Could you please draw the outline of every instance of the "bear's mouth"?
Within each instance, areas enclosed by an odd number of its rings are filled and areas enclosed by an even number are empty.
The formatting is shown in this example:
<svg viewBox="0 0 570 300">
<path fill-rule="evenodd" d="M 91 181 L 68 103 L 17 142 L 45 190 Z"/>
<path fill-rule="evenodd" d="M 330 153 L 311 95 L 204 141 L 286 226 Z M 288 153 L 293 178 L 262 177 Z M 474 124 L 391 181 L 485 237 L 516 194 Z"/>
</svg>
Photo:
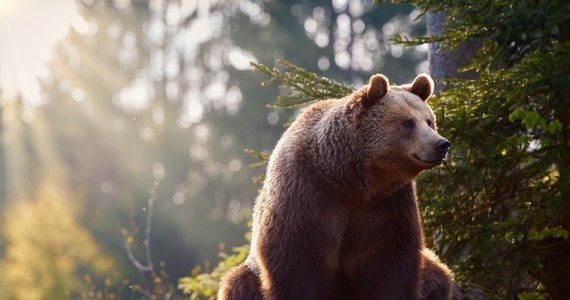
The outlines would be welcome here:
<svg viewBox="0 0 570 300">
<path fill-rule="evenodd" d="M 443 164 L 445 162 L 446 158 L 445 156 L 441 158 L 431 160 L 427 160 L 421 159 L 418 155 L 414 154 L 413 156 L 415 159 L 423 164 L 433 166 L 435 166 Z"/>
</svg>

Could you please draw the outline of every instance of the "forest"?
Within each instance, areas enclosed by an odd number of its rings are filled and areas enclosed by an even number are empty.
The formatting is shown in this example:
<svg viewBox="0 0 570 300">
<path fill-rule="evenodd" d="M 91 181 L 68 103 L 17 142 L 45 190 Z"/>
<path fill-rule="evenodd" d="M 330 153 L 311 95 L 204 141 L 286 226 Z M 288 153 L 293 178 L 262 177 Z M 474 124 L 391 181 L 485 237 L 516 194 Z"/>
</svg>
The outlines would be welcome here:
<svg viewBox="0 0 570 300">
<path fill-rule="evenodd" d="M 0 271 L 0 300 L 81 299 L 215 299 L 221 277 L 227 270 L 243 261 L 248 254 L 253 204 L 264 177 L 266 161 L 282 132 L 309 103 L 348 95 L 376 73 L 385 74 L 393 84 L 410 83 L 418 73 L 429 73 L 436 81 L 436 94 L 428 100 L 437 117 L 439 132 L 453 143 L 445 165 L 422 173 L 416 181 L 425 242 L 452 269 L 462 299 L 568 299 L 570 290 L 570 6 L 567 1 L 449 0 L 374 1 L 368 0 L 56 0 L 41 2 L 29 0 L 0 0 Z"/>
</svg>

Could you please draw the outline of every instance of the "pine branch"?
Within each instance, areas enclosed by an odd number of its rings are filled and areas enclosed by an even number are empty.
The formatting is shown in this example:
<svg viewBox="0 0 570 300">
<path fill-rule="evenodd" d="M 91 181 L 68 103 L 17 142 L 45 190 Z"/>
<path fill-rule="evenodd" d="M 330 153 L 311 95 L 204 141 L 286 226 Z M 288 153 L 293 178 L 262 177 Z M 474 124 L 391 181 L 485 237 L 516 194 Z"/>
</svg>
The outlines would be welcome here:
<svg viewBox="0 0 570 300">
<path fill-rule="evenodd" d="M 256 161 L 250 164 L 249 166 L 250 168 L 254 168 L 264 166 L 266 166 L 269 160 L 271 152 L 262 152 L 250 149 L 245 149 L 244 152 L 252 156 Z M 265 174 L 261 174 L 263 175 L 254 176 L 252 179 L 254 183 L 262 183 L 265 179 Z"/>
<path fill-rule="evenodd" d="M 266 165 L 269 159 L 270 153 L 266 152 L 262 152 L 250 149 L 245 149 L 244 152 L 252 156 L 252 157 L 257 160 L 255 162 L 250 164 L 249 167 L 253 168 Z"/>
<path fill-rule="evenodd" d="M 276 63 L 284 67 L 283 71 L 276 67 L 270 68 L 262 64 L 252 63 L 254 68 L 270 77 L 270 79 L 262 83 L 262 86 L 266 86 L 278 81 L 280 87 L 290 89 L 290 93 L 280 95 L 276 102 L 269 104 L 268 107 L 276 107 L 293 108 L 301 106 L 324 99 L 341 98 L 353 92 L 354 88 L 350 85 L 339 83 L 328 78 L 318 76 L 317 74 L 308 71 L 284 60 L 278 60 Z"/>
</svg>

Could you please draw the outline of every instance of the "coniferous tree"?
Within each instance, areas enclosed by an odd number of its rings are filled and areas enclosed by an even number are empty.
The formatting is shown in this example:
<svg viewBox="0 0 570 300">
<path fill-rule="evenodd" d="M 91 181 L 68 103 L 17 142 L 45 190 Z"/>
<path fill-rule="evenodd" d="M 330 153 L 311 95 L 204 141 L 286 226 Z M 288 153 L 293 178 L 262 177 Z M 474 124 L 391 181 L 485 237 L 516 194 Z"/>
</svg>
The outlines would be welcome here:
<svg viewBox="0 0 570 300">
<path fill-rule="evenodd" d="M 445 12 L 445 30 L 439 34 L 412 38 L 401 36 L 398 40 L 404 44 L 439 43 L 442 51 L 456 51 L 467 42 L 473 46 L 458 52 L 471 57 L 459 73 L 469 71 L 477 75 L 469 79 L 447 79 L 448 88 L 434 100 L 440 127 L 453 143 L 450 161 L 447 166 L 420 178 L 420 199 L 427 233 L 446 260 L 453 263 L 459 280 L 476 282 L 501 297 L 542 297 L 548 295 L 555 299 L 565 299 L 570 288 L 570 278 L 567 271 L 570 266 L 569 223 L 570 183 L 569 104 L 570 44 L 568 40 L 568 8 L 565 1 L 446 1 L 411 1 L 424 11 Z"/>
</svg>

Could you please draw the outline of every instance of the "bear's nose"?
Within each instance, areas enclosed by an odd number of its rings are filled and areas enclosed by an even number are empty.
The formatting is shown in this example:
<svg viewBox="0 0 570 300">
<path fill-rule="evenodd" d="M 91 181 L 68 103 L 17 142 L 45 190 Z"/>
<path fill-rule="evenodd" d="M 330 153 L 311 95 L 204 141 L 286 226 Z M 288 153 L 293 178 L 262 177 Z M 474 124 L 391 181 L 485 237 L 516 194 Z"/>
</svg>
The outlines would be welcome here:
<svg viewBox="0 0 570 300">
<path fill-rule="evenodd" d="M 447 153 L 448 149 L 450 148 L 451 144 L 448 139 L 442 138 L 437 141 L 435 145 L 439 152 L 443 154 Z"/>
</svg>

